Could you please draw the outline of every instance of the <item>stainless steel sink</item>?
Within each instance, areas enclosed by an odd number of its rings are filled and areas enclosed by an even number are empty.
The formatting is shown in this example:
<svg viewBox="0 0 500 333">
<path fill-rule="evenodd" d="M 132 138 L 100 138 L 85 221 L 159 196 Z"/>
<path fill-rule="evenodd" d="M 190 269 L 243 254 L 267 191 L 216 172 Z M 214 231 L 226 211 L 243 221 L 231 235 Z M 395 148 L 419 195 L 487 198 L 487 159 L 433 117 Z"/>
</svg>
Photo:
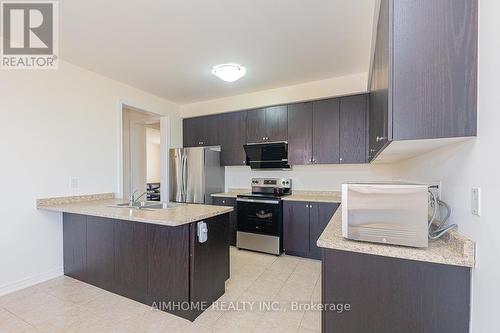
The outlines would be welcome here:
<svg viewBox="0 0 500 333">
<path fill-rule="evenodd" d="M 111 207 L 118 208 L 139 209 L 152 210 L 157 209 L 170 208 L 174 208 L 185 204 L 181 203 L 177 203 L 171 202 L 165 204 L 161 202 L 153 201 L 147 201 L 145 202 L 136 202 L 131 205 L 128 203 L 122 203 L 111 205 L 109 206 Z"/>
</svg>

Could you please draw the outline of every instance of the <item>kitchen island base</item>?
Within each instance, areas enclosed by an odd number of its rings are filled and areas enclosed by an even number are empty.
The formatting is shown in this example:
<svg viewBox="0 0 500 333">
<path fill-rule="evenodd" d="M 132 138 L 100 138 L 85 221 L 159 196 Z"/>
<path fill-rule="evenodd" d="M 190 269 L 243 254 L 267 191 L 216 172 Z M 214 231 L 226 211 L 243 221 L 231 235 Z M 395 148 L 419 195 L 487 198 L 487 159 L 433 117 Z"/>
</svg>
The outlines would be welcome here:
<svg viewBox="0 0 500 333">
<path fill-rule="evenodd" d="M 225 282 L 229 277 L 229 214 L 220 215 L 203 220 L 208 226 L 208 238 L 206 242 L 200 243 L 197 236 L 197 222 L 176 226 L 170 226 L 67 213 L 63 213 L 64 271 L 65 275 L 128 298 L 187 319 L 192 321 L 206 309 L 225 292 Z"/>
</svg>

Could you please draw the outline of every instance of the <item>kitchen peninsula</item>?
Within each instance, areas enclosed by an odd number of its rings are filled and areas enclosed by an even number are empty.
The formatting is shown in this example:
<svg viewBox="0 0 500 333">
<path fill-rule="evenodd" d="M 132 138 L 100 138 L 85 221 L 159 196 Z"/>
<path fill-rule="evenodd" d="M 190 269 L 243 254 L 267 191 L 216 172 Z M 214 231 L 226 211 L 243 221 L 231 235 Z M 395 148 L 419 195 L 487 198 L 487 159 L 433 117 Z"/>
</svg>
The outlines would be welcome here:
<svg viewBox="0 0 500 333">
<path fill-rule="evenodd" d="M 229 277 L 229 214 L 234 208 L 208 205 L 178 204 L 166 208 L 144 209 L 119 208 L 115 206 L 125 202 L 114 198 L 113 194 L 100 194 L 96 195 L 43 199 L 37 200 L 37 209 L 63 213 L 64 274 L 71 277 L 109 291 L 174 314 L 192 321 L 225 292 L 225 282 Z M 208 230 L 206 242 L 198 234 L 198 222 L 205 222 Z"/>
</svg>

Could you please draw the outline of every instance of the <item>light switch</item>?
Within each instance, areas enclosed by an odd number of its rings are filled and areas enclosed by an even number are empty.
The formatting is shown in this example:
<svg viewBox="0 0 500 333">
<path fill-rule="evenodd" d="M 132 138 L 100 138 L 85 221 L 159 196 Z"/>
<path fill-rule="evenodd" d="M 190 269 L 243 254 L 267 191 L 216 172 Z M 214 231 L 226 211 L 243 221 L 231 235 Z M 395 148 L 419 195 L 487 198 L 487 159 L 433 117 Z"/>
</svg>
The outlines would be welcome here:
<svg viewBox="0 0 500 333">
<path fill-rule="evenodd" d="M 471 211 L 473 215 L 480 216 L 481 214 L 481 193 L 480 188 L 474 188 L 472 189 L 471 198 Z"/>
</svg>

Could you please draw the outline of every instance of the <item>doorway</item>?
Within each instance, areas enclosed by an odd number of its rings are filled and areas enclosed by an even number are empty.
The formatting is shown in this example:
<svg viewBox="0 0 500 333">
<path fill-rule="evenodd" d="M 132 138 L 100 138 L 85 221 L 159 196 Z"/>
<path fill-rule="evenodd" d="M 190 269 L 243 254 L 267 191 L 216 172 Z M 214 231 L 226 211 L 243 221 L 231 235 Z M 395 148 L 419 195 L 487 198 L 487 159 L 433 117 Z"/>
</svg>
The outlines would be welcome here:
<svg viewBox="0 0 500 333">
<path fill-rule="evenodd" d="M 132 193 L 137 200 L 144 201 L 160 201 L 168 199 L 162 197 L 162 185 L 167 177 L 163 175 L 167 161 L 163 162 L 163 157 L 166 156 L 167 144 L 166 140 L 161 140 L 167 135 L 161 132 L 166 131 L 167 126 L 161 126 L 162 118 L 166 118 L 152 113 L 135 108 L 126 105 L 122 105 L 121 120 L 121 142 L 122 146 L 121 153 L 121 197 L 125 199 L 129 198 Z"/>
</svg>

